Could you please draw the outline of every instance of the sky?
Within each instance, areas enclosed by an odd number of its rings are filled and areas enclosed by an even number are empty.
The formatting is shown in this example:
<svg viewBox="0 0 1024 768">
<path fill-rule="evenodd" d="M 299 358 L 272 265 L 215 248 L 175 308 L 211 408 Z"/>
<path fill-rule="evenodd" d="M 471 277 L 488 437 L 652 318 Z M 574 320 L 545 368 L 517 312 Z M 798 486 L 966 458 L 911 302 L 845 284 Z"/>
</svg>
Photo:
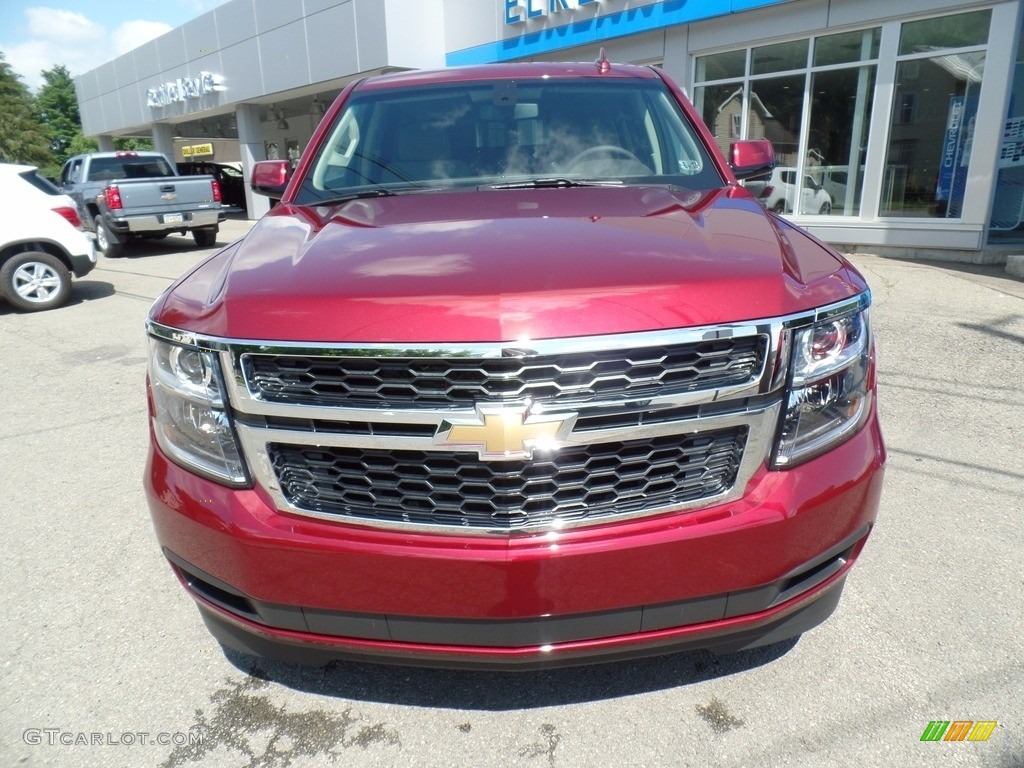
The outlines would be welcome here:
<svg viewBox="0 0 1024 768">
<path fill-rule="evenodd" d="M 78 2 L 57 0 L 0 0 L 0 51 L 24 84 L 35 92 L 43 82 L 40 72 L 63 64 L 73 76 L 86 72 L 121 55 L 222 4 L 227 0 L 131 0 L 127 2 L 112 0 L 82 0 Z"/>
</svg>

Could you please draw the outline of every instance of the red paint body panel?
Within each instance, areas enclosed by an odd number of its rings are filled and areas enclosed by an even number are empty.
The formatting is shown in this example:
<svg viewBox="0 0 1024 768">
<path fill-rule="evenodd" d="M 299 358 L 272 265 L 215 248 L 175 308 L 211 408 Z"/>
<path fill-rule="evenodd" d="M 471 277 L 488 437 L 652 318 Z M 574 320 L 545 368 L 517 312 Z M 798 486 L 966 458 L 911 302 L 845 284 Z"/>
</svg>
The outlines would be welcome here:
<svg viewBox="0 0 1024 768">
<path fill-rule="evenodd" d="M 680 196 L 660 187 L 445 192 L 356 201 L 332 208 L 276 207 L 240 242 L 211 259 L 174 287 L 152 317 L 165 325 L 229 338 L 321 342 L 472 342 L 554 338 L 677 328 L 786 315 L 851 297 L 865 288 L 837 256 L 819 246 L 792 248 L 786 239 L 807 239 L 766 214 L 760 204 L 738 187 Z"/>
</svg>

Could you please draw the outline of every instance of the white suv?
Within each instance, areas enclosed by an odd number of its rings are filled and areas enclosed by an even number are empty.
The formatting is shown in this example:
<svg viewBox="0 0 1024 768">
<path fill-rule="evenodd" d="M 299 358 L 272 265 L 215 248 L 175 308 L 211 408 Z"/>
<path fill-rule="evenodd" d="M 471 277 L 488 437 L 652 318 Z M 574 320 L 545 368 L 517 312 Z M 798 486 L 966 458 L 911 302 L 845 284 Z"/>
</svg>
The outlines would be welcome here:
<svg viewBox="0 0 1024 768">
<path fill-rule="evenodd" d="M 34 166 L 0 164 L 0 209 L 3 213 L 3 223 L 0 227 L 0 296 L 21 311 L 36 311 L 57 307 L 66 302 L 71 292 L 71 274 L 82 278 L 97 264 L 93 239 L 82 231 L 79 217 L 72 200 L 39 174 Z"/>
<path fill-rule="evenodd" d="M 797 192 L 797 172 L 795 168 L 787 167 L 776 167 L 768 179 L 746 181 L 746 187 L 761 200 L 765 208 L 780 213 L 793 213 Z M 832 212 L 832 198 L 813 177 L 805 173 L 801 190 L 799 213 L 827 215 Z"/>
</svg>

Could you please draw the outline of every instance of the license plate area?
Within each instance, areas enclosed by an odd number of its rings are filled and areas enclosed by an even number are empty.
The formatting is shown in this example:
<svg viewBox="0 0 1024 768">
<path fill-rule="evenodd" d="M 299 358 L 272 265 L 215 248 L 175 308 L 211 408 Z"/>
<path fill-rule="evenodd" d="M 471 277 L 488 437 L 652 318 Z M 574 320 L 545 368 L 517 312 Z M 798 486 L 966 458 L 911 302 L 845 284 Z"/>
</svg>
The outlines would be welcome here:
<svg viewBox="0 0 1024 768">
<path fill-rule="evenodd" d="M 171 214 L 164 214 L 164 223 L 183 223 L 183 214 L 179 213 L 175 213 Z"/>
</svg>

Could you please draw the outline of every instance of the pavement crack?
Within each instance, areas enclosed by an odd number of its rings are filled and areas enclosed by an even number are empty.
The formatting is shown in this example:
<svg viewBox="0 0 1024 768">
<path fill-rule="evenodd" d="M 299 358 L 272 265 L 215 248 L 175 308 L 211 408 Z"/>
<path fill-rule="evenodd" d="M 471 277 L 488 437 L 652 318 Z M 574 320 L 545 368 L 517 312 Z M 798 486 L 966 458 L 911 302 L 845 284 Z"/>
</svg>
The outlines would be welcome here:
<svg viewBox="0 0 1024 768">
<path fill-rule="evenodd" d="M 561 736 L 557 731 L 554 725 L 545 722 L 541 727 L 541 740 L 534 742 L 523 748 L 519 752 L 520 757 L 534 758 L 546 756 L 549 767 L 555 765 L 555 752 L 561 740 Z"/>
</svg>

